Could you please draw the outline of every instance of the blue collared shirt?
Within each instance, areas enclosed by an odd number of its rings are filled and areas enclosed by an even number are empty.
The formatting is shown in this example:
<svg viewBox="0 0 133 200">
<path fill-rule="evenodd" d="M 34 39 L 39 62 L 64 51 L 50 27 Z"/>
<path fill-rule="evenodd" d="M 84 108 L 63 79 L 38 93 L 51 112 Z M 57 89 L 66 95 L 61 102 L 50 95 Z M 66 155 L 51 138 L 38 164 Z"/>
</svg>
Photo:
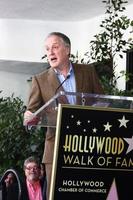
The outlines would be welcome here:
<svg viewBox="0 0 133 200">
<path fill-rule="evenodd" d="M 70 68 L 68 74 L 66 75 L 70 77 L 64 82 L 62 86 L 64 89 L 64 91 L 69 92 L 76 92 L 76 88 L 75 77 L 73 68 L 71 62 L 70 64 Z M 68 95 L 67 97 L 70 104 L 75 104 L 76 102 L 76 96 L 74 95 Z M 60 82 L 61 83 L 66 79 L 59 71 L 55 70 L 55 71 Z"/>
</svg>

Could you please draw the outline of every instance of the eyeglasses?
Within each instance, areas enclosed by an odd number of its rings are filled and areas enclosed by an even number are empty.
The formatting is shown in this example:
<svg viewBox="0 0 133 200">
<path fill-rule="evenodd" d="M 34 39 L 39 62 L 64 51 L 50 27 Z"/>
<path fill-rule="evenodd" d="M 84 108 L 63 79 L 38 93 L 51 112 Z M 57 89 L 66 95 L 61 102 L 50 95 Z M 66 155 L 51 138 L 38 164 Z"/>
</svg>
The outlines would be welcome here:
<svg viewBox="0 0 133 200">
<path fill-rule="evenodd" d="M 25 165 L 25 169 L 30 170 L 28 171 L 33 170 L 37 171 L 39 168 L 38 166 L 30 167 L 26 167 Z"/>
</svg>

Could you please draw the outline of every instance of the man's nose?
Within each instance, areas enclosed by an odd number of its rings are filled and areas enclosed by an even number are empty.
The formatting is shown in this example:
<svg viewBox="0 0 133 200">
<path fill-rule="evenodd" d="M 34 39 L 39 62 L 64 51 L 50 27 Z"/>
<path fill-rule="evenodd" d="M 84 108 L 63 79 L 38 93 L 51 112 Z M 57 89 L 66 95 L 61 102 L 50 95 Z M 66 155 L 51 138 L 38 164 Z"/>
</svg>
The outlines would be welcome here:
<svg viewBox="0 0 133 200">
<path fill-rule="evenodd" d="M 49 51 L 49 55 L 52 55 L 54 53 L 53 48 L 50 48 Z"/>
</svg>

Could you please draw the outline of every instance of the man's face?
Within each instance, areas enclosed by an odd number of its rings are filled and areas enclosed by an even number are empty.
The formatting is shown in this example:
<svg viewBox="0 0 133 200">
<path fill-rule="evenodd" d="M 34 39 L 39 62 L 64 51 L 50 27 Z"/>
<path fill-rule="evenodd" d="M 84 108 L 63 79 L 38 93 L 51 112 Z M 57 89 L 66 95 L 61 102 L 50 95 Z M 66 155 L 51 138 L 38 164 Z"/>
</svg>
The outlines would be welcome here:
<svg viewBox="0 0 133 200">
<path fill-rule="evenodd" d="M 24 170 L 25 172 L 26 178 L 30 181 L 28 182 L 33 181 L 38 181 L 40 176 L 40 169 L 37 165 L 36 163 L 32 162 L 31 162 L 26 165 Z"/>
<path fill-rule="evenodd" d="M 62 69 L 62 67 L 66 65 L 67 64 L 68 64 L 70 52 L 70 48 L 66 46 L 65 45 L 65 44 L 61 38 L 57 36 L 53 35 L 52 35 L 48 37 L 45 42 L 45 46 L 47 58 L 49 63 L 52 68 Z"/>
</svg>

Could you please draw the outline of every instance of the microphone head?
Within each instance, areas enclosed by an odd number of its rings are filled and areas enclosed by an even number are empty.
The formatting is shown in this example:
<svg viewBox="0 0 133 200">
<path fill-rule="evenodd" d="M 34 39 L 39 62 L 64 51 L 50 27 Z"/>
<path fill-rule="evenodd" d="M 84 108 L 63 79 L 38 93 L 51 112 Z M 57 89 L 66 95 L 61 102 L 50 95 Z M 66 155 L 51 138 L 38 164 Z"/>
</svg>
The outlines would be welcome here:
<svg viewBox="0 0 133 200">
<path fill-rule="evenodd" d="M 68 74 L 66 78 L 66 79 L 70 78 L 70 74 Z"/>
</svg>

